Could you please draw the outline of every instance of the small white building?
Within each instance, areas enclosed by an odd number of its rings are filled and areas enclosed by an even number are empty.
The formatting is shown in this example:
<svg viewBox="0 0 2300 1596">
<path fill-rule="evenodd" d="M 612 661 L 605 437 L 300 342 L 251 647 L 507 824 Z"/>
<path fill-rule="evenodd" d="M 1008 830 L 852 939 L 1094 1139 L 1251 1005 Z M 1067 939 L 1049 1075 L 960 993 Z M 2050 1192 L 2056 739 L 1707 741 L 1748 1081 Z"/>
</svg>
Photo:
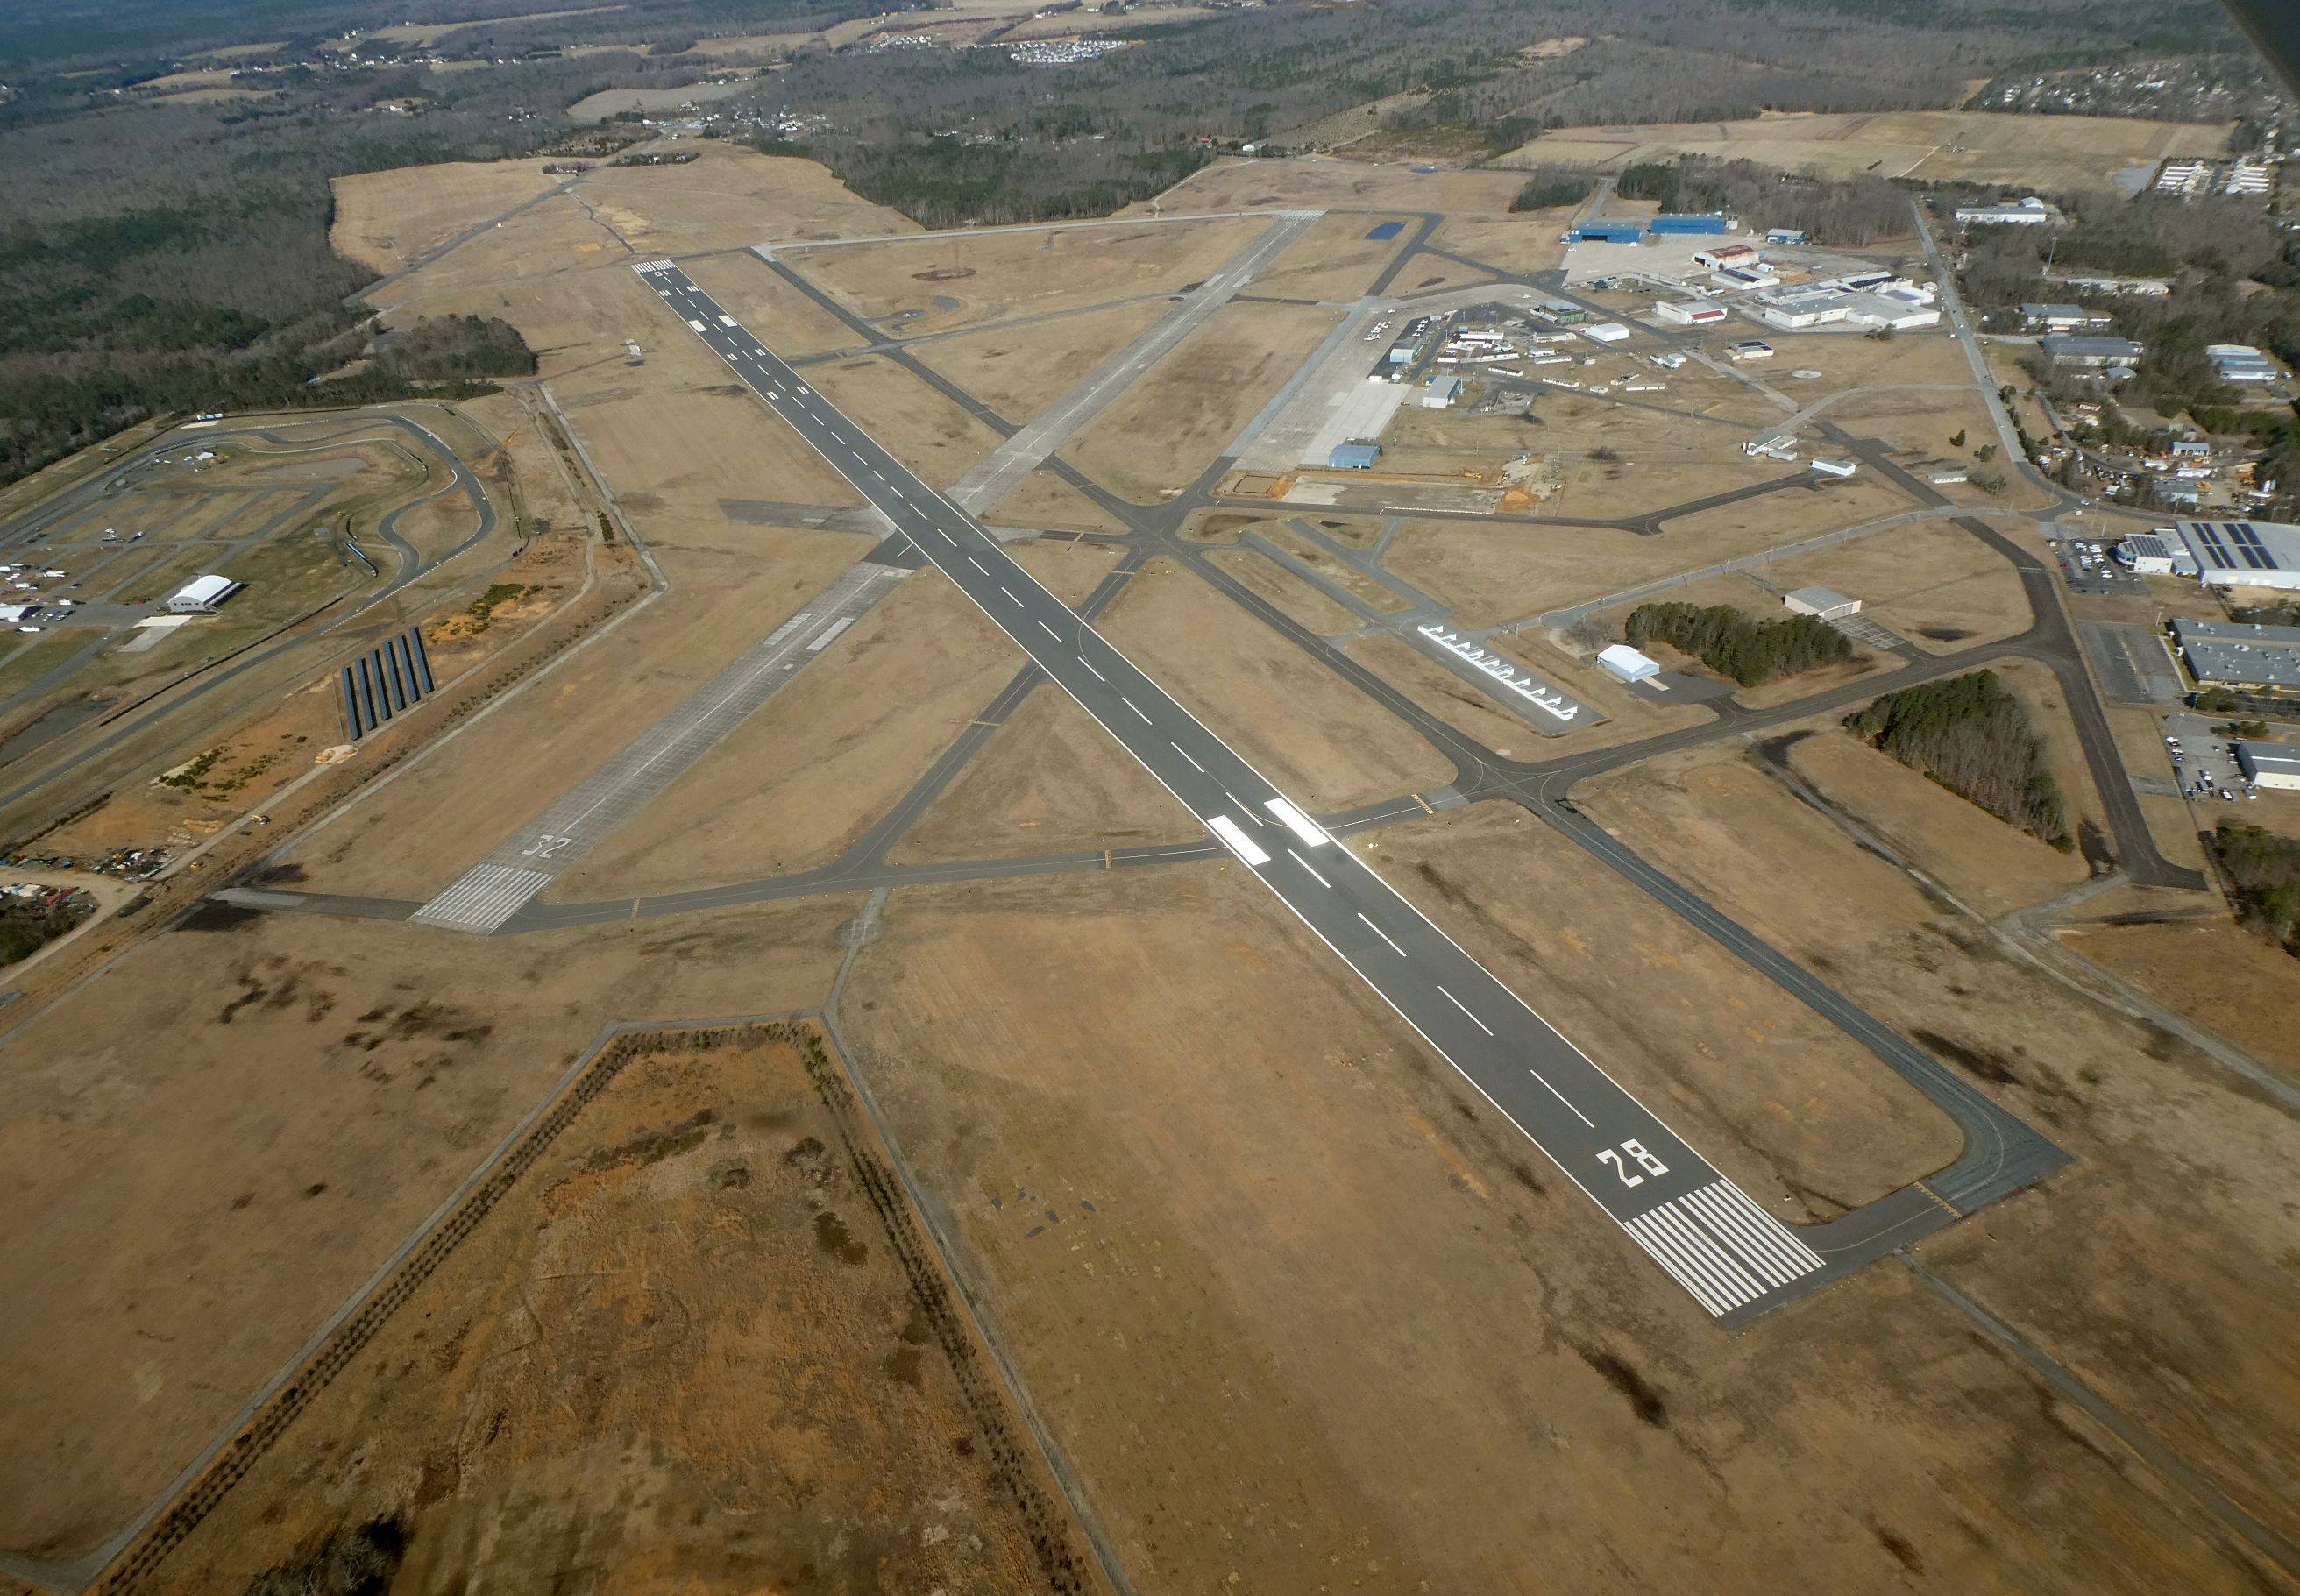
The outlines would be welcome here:
<svg viewBox="0 0 2300 1596">
<path fill-rule="evenodd" d="M 1596 660 L 1603 669 L 1625 683 L 1632 683 L 1659 676 L 1661 669 L 1658 662 L 1629 645 L 1618 644 L 1610 645 L 1599 653 Z"/>
<path fill-rule="evenodd" d="M 1857 472 L 1857 461 L 1844 459 L 1815 456 L 1810 462 L 1810 469 L 1818 474 L 1834 478 L 1850 478 Z"/>
<path fill-rule="evenodd" d="M 2013 204 L 1961 206 L 1954 212 L 1956 223 L 1960 228 L 1979 225 L 2062 225 L 2065 220 L 2058 208 L 2036 196 L 2029 196 Z"/>
<path fill-rule="evenodd" d="M 24 623 L 33 612 L 37 606 L 26 604 L 0 604 L 0 625 L 14 626 Z"/>
<path fill-rule="evenodd" d="M 2187 556 L 2185 549 L 2178 549 L 2162 535 L 2132 534 L 2121 540 L 2112 552 L 2113 557 L 2137 575 L 2196 575 L 2195 559 Z"/>
<path fill-rule="evenodd" d="M 2247 785 L 2267 789 L 2300 790 L 2300 750 L 2280 744 L 2243 741 L 2235 746 L 2237 763 Z"/>
<path fill-rule="evenodd" d="M 1822 586 L 1810 586 L 1788 592 L 1783 597 L 1783 607 L 1794 614 L 1810 615 L 1825 621 L 1858 614 L 1862 608 L 1862 602 Z"/>
<path fill-rule="evenodd" d="M 165 609 L 171 613 L 192 614 L 211 612 L 243 588 L 244 584 L 219 575 L 201 575 L 166 600 Z"/>
<path fill-rule="evenodd" d="M 1631 335 L 1631 329 L 1624 324 L 1618 322 L 1600 322 L 1585 327 L 1580 329 L 1585 337 L 1604 344 L 1616 343 L 1627 340 Z"/>
<path fill-rule="evenodd" d="M 1444 409 L 1451 407 L 1456 401 L 1462 388 L 1462 378 L 1441 375 L 1428 378 L 1421 402 L 1423 408 Z"/>
</svg>

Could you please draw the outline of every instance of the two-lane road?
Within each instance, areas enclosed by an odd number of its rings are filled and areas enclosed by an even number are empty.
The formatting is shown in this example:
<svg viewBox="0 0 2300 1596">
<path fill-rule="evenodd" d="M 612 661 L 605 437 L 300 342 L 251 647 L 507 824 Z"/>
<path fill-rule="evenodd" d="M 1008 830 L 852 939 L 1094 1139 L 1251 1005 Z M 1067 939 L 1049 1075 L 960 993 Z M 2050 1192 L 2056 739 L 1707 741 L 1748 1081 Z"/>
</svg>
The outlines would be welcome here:
<svg viewBox="0 0 2300 1596">
<path fill-rule="evenodd" d="M 673 312 L 1119 741 L 1254 875 L 1713 1316 L 1736 1323 L 1821 1276 L 1823 1259 L 1750 1199 L 1083 620 L 1023 571 L 974 520 L 904 467 L 670 262 L 654 261 L 635 268 Z"/>
</svg>

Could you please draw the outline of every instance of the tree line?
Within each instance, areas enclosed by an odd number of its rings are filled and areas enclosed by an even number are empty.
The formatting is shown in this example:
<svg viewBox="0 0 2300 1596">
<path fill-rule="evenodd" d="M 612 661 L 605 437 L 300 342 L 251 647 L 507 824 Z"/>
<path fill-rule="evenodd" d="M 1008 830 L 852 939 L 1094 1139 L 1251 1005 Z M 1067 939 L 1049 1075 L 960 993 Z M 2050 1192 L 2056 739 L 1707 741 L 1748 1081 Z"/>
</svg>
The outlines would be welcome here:
<svg viewBox="0 0 2300 1596">
<path fill-rule="evenodd" d="M 1754 686 L 1773 678 L 1852 659 L 1854 650 L 1847 638 L 1813 616 L 1799 615 L 1775 620 L 1758 620 L 1729 605 L 1697 607 L 1682 602 L 1641 605 L 1630 613 L 1624 627 L 1627 639 L 1635 647 L 1657 640 L 1700 659 L 1712 669 L 1743 686 Z"/>
<path fill-rule="evenodd" d="M 2046 744 L 2020 701 L 1992 671 L 1983 670 L 1889 694 L 1846 719 L 1846 727 L 1881 751 L 1995 815 L 2064 852 L 2073 849 L 2063 794 L 2050 770 Z"/>
<path fill-rule="evenodd" d="M 2223 877 L 2241 922 L 2300 957 L 2300 840 L 2287 838 L 2255 826 L 2222 824 L 2207 838 L 2212 857 Z"/>
</svg>

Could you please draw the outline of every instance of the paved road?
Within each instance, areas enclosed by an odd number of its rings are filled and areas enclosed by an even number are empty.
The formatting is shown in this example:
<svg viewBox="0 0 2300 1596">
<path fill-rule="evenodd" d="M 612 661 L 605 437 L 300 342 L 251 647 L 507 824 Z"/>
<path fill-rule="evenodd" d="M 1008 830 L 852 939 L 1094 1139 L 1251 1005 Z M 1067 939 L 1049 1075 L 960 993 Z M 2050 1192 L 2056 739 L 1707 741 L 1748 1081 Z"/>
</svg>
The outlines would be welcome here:
<svg viewBox="0 0 2300 1596">
<path fill-rule="evenodd" d="M 1773 1304 L 1823 1268 L 1823 1259 L 1755 1203 L 1074 613 L 1016 565 L 975 520 L 910 472 L 670 262 L 654 261 L 634 269 L 757 395 L 875 504 L 1055 681 L 1105 727 L 1266 886 L 1542 1150 L 1713 1317 L 1735 1322 Z"/>
</svg>

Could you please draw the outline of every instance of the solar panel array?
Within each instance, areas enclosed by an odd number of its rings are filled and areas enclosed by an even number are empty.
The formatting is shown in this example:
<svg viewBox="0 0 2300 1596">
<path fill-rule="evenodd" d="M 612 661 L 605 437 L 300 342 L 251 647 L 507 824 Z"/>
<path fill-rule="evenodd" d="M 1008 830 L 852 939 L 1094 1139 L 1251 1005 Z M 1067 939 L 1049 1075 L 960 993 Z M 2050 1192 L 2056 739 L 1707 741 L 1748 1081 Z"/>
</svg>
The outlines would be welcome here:
<svg viewBox="0 0 2300 1596">
<path fill-rule="evenodd" d="M 436 689 L 420 631 L 412 628 L 391 637 L 344 668 L 341 673 L 341 688 L 349 741 L 357 742 L 419 702 Z"/>
</svg>

